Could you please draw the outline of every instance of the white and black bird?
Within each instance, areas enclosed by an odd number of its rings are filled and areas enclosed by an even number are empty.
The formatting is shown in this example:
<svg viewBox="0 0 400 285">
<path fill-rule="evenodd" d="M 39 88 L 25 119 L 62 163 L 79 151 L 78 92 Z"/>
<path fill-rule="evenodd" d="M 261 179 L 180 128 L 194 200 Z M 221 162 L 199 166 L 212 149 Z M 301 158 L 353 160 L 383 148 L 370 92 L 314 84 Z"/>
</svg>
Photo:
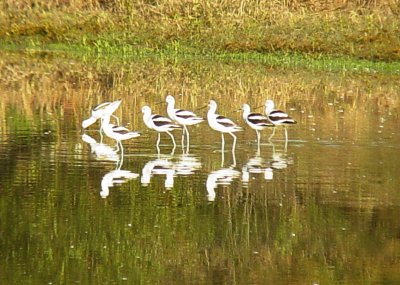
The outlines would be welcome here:
<svg viewBox="0 0 400 285">
<path fill-rule="evenodd" d="M 158 147 L 160 140 L 160 133 L 164 132 L 168 134 L 171 138 L 175 149 L 176 143 L 174 137 L 171 132 L 172 131 L 181 128 L 180 126 L 175 124 L 169 119 L 160 115 L 151 113 L 151 108 L 148 106 L 143 106 L 142 109 L 143 116 L 143 120 L 145 124 L 148 128 L 152 129 L 158 132 L 157 147 Z"/>
<path fill-rule="evenodd" d="M 91 116 L 83 121 L 82 122 L 82 127 L 85 129 L 91 125 L 104 116 L 110 117 L 111 116 L 115 118 L 117 122 L 117 125 L 119 125 L 119 120 L 117 116 L 113 115 L 113 114 L 120 105 L 122 101 L 123 100 L 117 100 L 115 101 L 102 103 L 94 107 L 91 111 Z M 102 123 L 100 127 L 100 133 L 102 129 Z"/>
<path fill-rule="evenodd" d="M 208 108 L 209 108 L 207 115 L 207 119 L 210 127 L 215 130 L 221 133 L 222 142 L 222 146 L 223 148 L 225 142 L 224 139 L 224 133 L 228 133 L 232 136 L 234 140 L 232 148 L 233 151 L 235 149 L 236 141 L 237 137 L 234 134 L 234 132 L 242 131 L 243 129 L 231 120 L 225 117 L 218 114 L 216 114 L 217 104 L 214 100 L 210 100 L 208 104 Z"/>
<path fill-rule="evenodd" d="M 113 124 L 110 124 L 110 116 L 104 116 L 101 118 L 102 122 L 102 127 L 106 136 L 117 141 L 117 150 L 120 150 L 122 159 L 123 159 L 123 147 L 121 141 L 126 140 L 133 138 L 139 137 L 140 133 L 132 131 L 122 126 L 117 126 Z"/>
<path fill-rule="evenodd" d="M 288 139 L 287 130 L 286 126 L 291 125 L 298 123 L 293 119 L 286 113 L 280 110 L 278 110 L 274 109 L 275 106 L 273 101 L 271 100 L 266 100 L 264 105 L 265 109 L 265 113 L 269 120 L 275 127 L 278 126 L 283 125 L 285 128 L 285 141 L 287 142 Z M 270 139 L 272 138 L 275 133 L 275 129 L 274 127 L 273 132 L 269 138 Z"/>
<path fill-rule="evenodd" d="M 199 124 L 205 120 L 194 113 L 190 111 L 181 109 L 176 109 L 175 106 L 175 100 L 173 96 L 169 95 L 166 97 L 167 107 L 167 113 L 170 118 L 178 124 L 182 126 L 183 126 L 182 141 L 182 145 L 184 141 L 184 133 L 186 133 L 187 139 L 187 148 L 189 148 L 189 133 L 187 127 L 187 126 Z"/>
<path fill-rule="evenodd" d="M 240 109 L 244 112 L 242 114 L 243 119 L 250 127 L 256 131 L 257 136 L 257 140 L 258 146 L 260 143 L 260 131 L 265 129 L 269 127 L 273 127 L 274 126 L 269 120 L 267 117 L 259 113 L 255 113 L 251 112 L 250 106 L 247 104 L 242 104 Z"/>
</svg>

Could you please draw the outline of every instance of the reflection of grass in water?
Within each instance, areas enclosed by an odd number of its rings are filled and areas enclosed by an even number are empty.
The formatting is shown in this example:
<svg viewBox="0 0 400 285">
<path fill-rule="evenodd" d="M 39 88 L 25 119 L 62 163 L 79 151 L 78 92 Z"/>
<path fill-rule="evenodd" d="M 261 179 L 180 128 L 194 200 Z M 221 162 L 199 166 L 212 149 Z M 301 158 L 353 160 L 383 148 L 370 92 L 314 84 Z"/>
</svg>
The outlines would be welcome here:
<svg viewBox="0 0 400 285">
<path fill-rule="evenodd" d="M 89 110 L 100 102 L 122 98 L 124 102 L 117 112 L 123 124 L 130 123 L 129 128 L 136 130 L 145 130 L 139 110 L 144 105 L 153 106 L 155 112 L 165 113 L 165 105 L 154 105 L 165 98 L 165 94 L 185 94 L 179 100 L 179 106 L 194 110 L 204 105 L 211 97 L 218 101 L 220 112 L 242 124 L 239 114 L 231 112 L 246 101 L 253 107 L 263 104 L 265 99 L 272 98 L 278 107 L 286 110 L 299 121 L 299 125 L 289 131 L 305 134 L 309 139 L 321 138 L 327 140 L 350 141 L 364 138 L 379 130 L 380 124 L 395 124 L 400 99 L 396 75 L 349 74 L 272 69 L 256 63 L 213 63 L 201 61 L 186 61 L 174 62 L 145 59 L 132 63 L 109 61 L 100 61 L 83 63 L 50 56 L 39 59 L 35 57 L 11 55 L 0 61 L 0 91 L 3 95 L 0 116 L 3 131 L 9 129 L 11 125 L 6 123 L 7 106 L 12 105 L 22 119 L 30 124 L 41 125 L 42 129 L 51 129 L 58 142 L 61 142 L 63 133 L 72 130 L 81 130 L 81 121 L 89 115 Z M 347 156 L 351 160 L 370 155 L 368 153 L 350 154 L 337 154 Z M 201 137 L 201 141 L 208 145 L 214 145 L 213 136 Z M 199 128 L 192 131 L 194 136 L 199 135 Z M 277 131 L 277 138 L 282 135 L 282 131 Z M 221 162 L 217 160 L 212 162 L 217 165 Z M 197 111 L 200 115 L 204 115 L 204 111 Z M 269 132 L 263 135 L 264 139 Z"/>
<path fill-rule="evenodd" d="M 389 123 L 396 123 L 391 119 L 396 114 L 400 98 L 395 75 L 369 74 L 328 73 L 320 71 L 314 71 L 273 69 L 257 63 L 223 62 L 212 63 L 199 60 L 175 61 L 144 58 L 134 63 L 119 61 L 88 60 L 84 63 L 65 59 L 46 54 L 40 60 L 35 56 L 20 56 L 11 54 L 0 61 L 0 89 L 3 95 L 3 107 L 9 104 L 15 105 L 22 115 L 32 121 L 33 114 L 39 114 L 41 119 L 53 122 L 52 131 L 58 130 L 58 141 L 64 130 L 80 129 L 81 121 L 89 115 L 89 110 L 100 102 L 122 98 L 125 103 L 116 111 L 122 120 L 122 124 L 130 123 L 129 129 L 144 130 L 140 108 L 144 105 L 153 106 L 155 112 L 164 113 L 164 106 L 154 104 L 165 99 L 166 94 L 183 94 L 178 105 L 193 110 L 205 105 L 211 97 L 219 102 L 219 112 L 241 123 L 239 113 L 230 113 L 245 101 L 253 107 L 262 105 L 267 98 L 273 99 L 278 107 L 286 110 L 299 121 L 299 127 L 293 128 L 294 133 L 300 127 L 303 131 L 313 129 L 309 134 L 314 138 L 334 138 L 346 140 L 356 137 L 367 137 L 378 128 L 381 119 Z M 214 143 L 208 136 L 201 140 L 210 145 Z M 3 119 L 3 129 L 8 127 Z M 204 116 L 204 111 L 195 111 Z M 281 131 L 277 131 L 277 137 L 281 136 Z M 317 114 L 321 115 L 318 117 L 308 117 Z M 197 128 L 192 134 L 198 134 Z M 54 118 L 61 118 L 58 122 Z"/>
<path fill-rule="evenodd" d="M 26 280 L 27 276 L 55 283 L 84 280 L 88 283 L 102 283 L 106 280 L 124 280 L 153 284 L 162 280 L 170 284 L 179 279 L 181 284 L 218 282 L 227 284 L 238 283 L 278 283 L 290 277 L 300 283 L 336 284 L 344 281 L 362 280 L 371 283 L 379 283 L 381 276 L 398 276 L 398 249 L 395 235 L 399 227 L 398 221 L 381 203 L 389 198 L 375 194 L 376 201 L 363 202 L 348 209 L 340 206 L 328 189 L 303 189 L 292 173 L 295 167 L 276 172 L 274 184 L 258 184 L 249 190 L 241 189 L 239 185 L 218 188 L 218 201 L 213 204 L 202 203 L 206 191 L 193 191 L 204 188 L 203 181 L 188 179 L 177 179 L 174 189 L 164 194 L 162 184 L 146 189 L 139 188 L 137 182 L 122 186 L 105 202 L 98 198 L 98 193 L 87 193 L 87 189 L 97 189 L 100 178 L 89 171 L 87 163 L 73 170 L 88 173 L 83 179 L 81 173 L 74 173 L 62 162 L 51 172 L 40 171 L 47 160 L 55 158 L 53 152 L 61 149 L 65 153 L 74 154 L 73 144 L 43 145 L 39 143 L 29 148 L 31 165 L 15 174 L 16 181 L 23 187 L 26 181 L 17 180 L 26 175 L 26 169 L 31 169 L 30 183 L 38 183 L 37 203 L 31 203 L 29 195 L 17 205 L 9 205 L 6 195 L 0 200 L 2 217 L 6 217 L 12 207 L 19 209 L 19 214 L 13 224 L 8 224 L 2 219 L 7 238 L 3 242 L 8 264 L 13 270 L 11 280 Z M 396 112 L 399 105 L 398 83 L 393 75 L 349 74 L 272 69 L 256 64 L 193 61 L 145 60 L 132 63 L 100 61 L 83 63 L 50 57 L 40 59 L 11 55 L 0 59 L 1 122 L 5 121 L 5 106 L 13 105 L 13 114 L 30 119 L 39 113 L 41 118 L 47 118 L 49 112 L 57 112 L 54 128 L 58 137 L 63 135 L 62 124 L 68 124 L 67 129 L 79 128 L 81 119 L 96 103 L 109 99 L 123 98 L 124 104 L 119 112 L 125 122 L 130 120 L 135 127 L 141 124 L 141 116 L 136 114 L 142 104 L 153 104 L 164 98 L 166 93 L 192 95 L 183 97 L 181 104 L 195 109 L 212 97 L 218 100 L 222 111 L 230 112 L 235 104 L 246 100 L 254 106 L 264 102 L 265 97 L 273 98 L 281 106 L 295 107 L 310 114 L 318 110 L 328 131 L 333 130 L 338 119 L 327 102 L 336 103 L 350 112 L 351 120 L 347 119 L 346 124 L 356 123 L 362 126 L 375 120 L 365 116 L 365 110 L 372 110 L 377 113 Z M 313 171 L 307 163 L 313 160 L 304 157 L 304 165 L 298 165 L 299 171 Z M 375 162 L 375 158 L 353 154 L 344 164 L 357 157 Z M 42 157 L 41 147 L 48 147 L 48 157 Z M 27 127 L 23 118 L 14 128 Z M 337 184 L 346 181 L 346 176 L 337 176 Z M 303 126 L 311 122 L 300 118 Z M 209 159 L 204 165 L 214 168 Z M 302 179 L 314 179 L 312 173 Z M 342 175 L 350 175 L 344 167 Z M 316 180 L 315 187 L 323 185 Z M 164 110 L 165 106 L 160 105 L 158 110 Z M 362 206 L 368 207 L 365 214 Z"/>
<path fill-rule="evenodd" d="M 124 98 L 124 113 L 134 114 L 139 111 L 132 109 L 132 105 L 150 104 L 164 99 L 167 93 L 184 95 L 180 100 L 182 105 L 192 109 L 202 106 L 210 97 L 220 101 L 220 109 L 230 111 L 224 100 L 228 96 L 237 106 L 246 101 L 252 106 L 259 106 L 267 98 L 275 99 L 278 107 L 286 109 L 286 105 L 307 111 L 316 108 L 327 110 L 331 108 L 325 103 L 330 102 L 335 105 L 342 105 L 355 111 L 374 106 L 381 112 L 393 111 L 397 108 L 399 100 L 396 75 L 337 72 L 331 73 L 319 71 L 274 69 L 259 63 L 225 62 L 212 63 L 208 61 L 196 60 L 183 60 L 144 58 L 133 63 L 129 61 L 109 61 L 101 59 L 95 60 L 83 58 L 84 64 L 79 61 L 64 59 L 52 54 L 44 54 L 43 58 L 32 56 L 20 56 L 6 53 L 0 63 L 1 69 L 0 86 L 4 90 L 3 103 L 8 101 L 21 106 L 25 110 L 27 115 L 31 116 L 33 108 L 43 113 L 58 111 L 58 106 L 64 106 L 64 112 L 77 117 L 84 115 L 93 106 L 102 101 L 120 98 Z M 301 102 L 308 102 L 301 106 Z"/>
<path fill-rule="evenodd" d="M 303 203 L 297 202 L 295 193 L 289 193 L 296 188 L 292 183 L 281 183 L 272 188 L 258 188 L 248 193 L 242 193 L 240 189 L 220 188 L 218 202 L 206 205 L 200 202 L 203 193 L 187 188 L 187 180 L 177 181 L 177 186 L 170 192 L 163 194 L 161 185 L 143 190 L 136 183 L 118 188 L 106 203 L 99 204 L 99 200 L 82 191 L 67 191 L 61 196 L 52 192 L 54 187 L 69 189 L 77 181 L 69 180 L 69 173 L 56 175 L 58 184 L 39 196 L 41 204 L 35 206 L 34 211 L 41 211 L 44 202 L 48 212 L 37 216 L 28 215 L 26 208 L 21 209 L 21 221 L 8 229 L 10 241 L 6 241 L 7 251 L 18 257 L 21 251 L 20 246 L 29 246 L 31 268 L 17 269 L 12 276 L 18 276 L 22 270 L 37 276 L 32 270 L 49 272 L 56 278 L 70 278 L 95 280 L 101 276 L 102 281 L 119 279 L 155 281 L 162 279 L 166 283 L 178 279 L 185 285 L 194 280 L 202 280 L 208 284 L 215 278 L 222 278 L 228 285 L 234 280 L 239 284 L 259 283 L 264 280 L 277 281 L 290 277 L 305 283 L 311 279 L 329 281 L 333 284 L 343 280 L 379 280 L 380 276 L 369 272 L 389 271 L 392 261 L 385 258 L 392 251 L 383 252 L 378 249 L 392 242 L 384 237 L 391 236 L 395 226 L 372 229 L 367 217 L 374 218 L 378 224 L 386 222 L 383 213 L 361 215 L 319 203 L 311 196 Z M 29 243 L 12 243 L 21 238 L 18 234 L 31 222 L 36 226 L 31 229 Z M 283 207 L 278 206 L 275 199 L 280 197 Z M 46 175 L 46 181 L 55 182 Z M 90 181 L 81 182 L 85 187 Z M 356 229 L 360 235 L 352 234 Z M 64 266 L 63 272 L 57 270 Z M 371 230 L 375 235 L 367 234 Z"/>
</svg>

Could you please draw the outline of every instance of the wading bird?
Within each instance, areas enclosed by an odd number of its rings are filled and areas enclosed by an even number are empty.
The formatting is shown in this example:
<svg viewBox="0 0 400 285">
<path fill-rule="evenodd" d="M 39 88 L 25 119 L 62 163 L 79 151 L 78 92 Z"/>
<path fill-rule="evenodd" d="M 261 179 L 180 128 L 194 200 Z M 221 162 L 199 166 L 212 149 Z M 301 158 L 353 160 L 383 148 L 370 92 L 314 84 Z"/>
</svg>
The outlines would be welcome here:
<svg viewBox="0 0 400 285">
<path fill-rule="evenodd" d="M 102 120 L 102 124 L 103 130 L 106 135 L 106 136 L 117 141 L 117 150 L 121 150 L 121 166 L 122 164 L 123 156 L 124 152 L 123 151 L 123 147 L 121 141 L 141 136 L 138 132 L 133 132 L 122 126 L 118 126 L 111 124 L 110 123 L 110 116 L 104 116 L 100 119 Z"/>
<path fill-rule="evenodd" d="M 250 127 L 256 131 L 257 137 L 257 141 L 258 147 L 260 144 L 260 131 L 263 130 L 268 127 L 272 127 L 274 126 L 269 120 L 267 117 L 259 113 L 251 113 L 250 110 L 250 106 L 247 104 L 243 104 L 240 108 L 243 112 L 242 116 L 244 120 Z"/>
<path fill-rule="evenodd" d="M 119 106 L 121 104 L 122 100 L 117 100 L 115 101 L 102 103 L 94 107 L 91 111 L 91 116 L 87 119 L 83 121 L 82 122 L 82 126 L 84 129 L 88 127 L 104 116 L 113 117 L 117 120 L 117 125 L 119 125 L 119 120 L 117 116 L 113 115 L 113 114 Z M 102 129 L 102 123 L 100 127 L 100 133 Z"/>
<path fill-rule="evenodd" d="M 173 96 L 169 95 L 166 97 L 167 107 L 167 112 L 169 117 L 178 124 L 182 126 L 183 126 L 182 139 L 182 147 L 184 143 L 184 135 L 186 132 L 187 142 L 187 152 L 189 148 L 189 133 L 187 127 L 187 126 L 192 125 L 194 125 L 200 123 L 205 120 L 203 118 L 199 117 L 194 113 L 190 111 L 181 109 L 176 109 L 175 106 L 175 100 Z"/>
<path fill-rule="evenodd" d="M 231 120 L 225 117 L 218 114 L 216 114 L 217 104 L 214 100 L 210 100 L 208 104 L 208 108 L 209 108 L 207 115 L 207 119 L 209 124 L 211 128 L 221 133 L 222 143 L 222 147 L 223 149 L 225 143 L 224 138 L 224 133 L 228 133 L 232 136 L 234 140 L 232 148 L 232 152 L 235 148 L 237 137 L 233 133 L 238 131 L 242 131 L 243 129 Z"/>
<path fill-rule="evenodd" d="M 280 110 L 275 110 L 274 107 L 274 102 L 271 100 L 266 100 L 265 103 L 265 113 L 271 123 L 275 126 L 271 135 L 269 138 L 270 139 L 274 136 L 275 132 L 275 127 L 281 125 L 285 126 L 285 141 L 286 143 L 288 139 L 287 130 L 287 125 L 292 125 L 298 123 L 293 119 L 286 113 Z"/>
<path fill-rule="evenodd" d="M 171 138 L 175 149 L 176 143 L 174 137 L 171 132 L 175 129 L 177 129 L 181 127 L 175 124 L 169 119 L 160 115 L 151 113 L 151 108 L 148 106 L 143 106 L 142 109 L 143 116 L 143 120 L 145 124 L 148 128 L 152 129 L 158 132 L 157 147 L 158 148 L 160 140 L 160 133 L 164 132 L 168 134 Z"/>
</svg>

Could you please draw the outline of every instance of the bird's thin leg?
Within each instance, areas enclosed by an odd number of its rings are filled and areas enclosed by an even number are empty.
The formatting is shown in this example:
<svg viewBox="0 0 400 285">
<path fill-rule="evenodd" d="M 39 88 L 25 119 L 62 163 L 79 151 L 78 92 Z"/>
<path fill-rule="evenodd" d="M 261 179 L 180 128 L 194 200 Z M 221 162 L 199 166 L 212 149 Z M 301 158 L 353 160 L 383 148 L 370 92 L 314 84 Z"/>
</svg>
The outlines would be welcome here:
<svg viewBox="0 0 400 285">
<path fill-rule="evenodd" d="M 167 132 L 167 133 L 171 138 L 173 142 L 174 147 L 176 147 L 176 143 L 173 135 L 168 131 Z"/>
<path fill-rule="evenodd" d="M 232 150 L 234 150 L 236 146 L 236 143 L 237 139 L 236 135 L 232 134 L 234 133 L 229 133 L 233 138 L 233 143 Z"/>
<path fill-rule="evenodd" d="M 99 129 L 100 137 L 100 144 L 103 143 L 103 136 L 102 131 L 103 133 L 103 127 L 102 122 Z"/>
<path fill-rule="evenodd" d="M 285 126 L 285 153 L 287 152 L 288 138 L 287 133 L 287 129 Z"/>
<path fill-rule="evenodd" d="M 118 169 L 119 170 L 120 170 L 122 166 L 123 162 L 124 153 L 124 149 L 122 144 L 120 140 L 119 142 L 121 150 L 121 155 L 120 153 L 121 157 L 120 163 Z"/>
<path fill-rule="evenodd" d="M 181 140 L 182 148 L 184 148 L 184 145 L 185 131 L 183 127 L 182 132 L 182 136 Z"/>
<path fill-rule="evenodd" d="M 256 130 L 257 134 L 257 153 L 260 153 L 260 134 L 259 130 Z"/>
<path fill-rule="evenodd" d="M 158 144 L 156 145 L 157 153 L 157 157 L 160 158 L 160 149 Z"/>
<path fill-rule="evenodd" d="M 286 140 L 285 142 L 285 149 L 284 150 L 286 154 L 287 151 L 287 146 L 288 142 Z"/>
<path fill-rule="evenodd" d="M 221 168 L 223 168 L 224 164 L 224 148 L 222 144 L 221 146 Z"/>
<path fill-rule="evenodd" d="M 160 133 L 158 133 L 158 138 L 157 139 L 156 146 L 159 147 L 160 139 Z"/>
<path fill-rule="evenodd" d="M 235 149 L 232 149 L 232 154 L 233 162 L 232 166 L 235 167 L 236 167 L 236 160 Z"/>
<path fill-rule="evenodd" d="M 275 133 L 275 127 L 273 127 L 273 131 L 269 138 L 267 139 L 270 140 L 271 140 Z"/>
<path fill-rule="evenodd" d="M 235 151 L 237 136 L 232 133 L 229 133 L 233 138 L 234 139 L 232 149 L 233 165 L 234 166 L 236 166 L 236 162 Z"/>
<path fill-rule="evenodd" d="M 223 133 L 221 133 L 221 168 L 223 167 L 224 163 L 224 148 L 225 144 L 224 137 Z"/>
<path fill-rule="evenodd" d="M 119 144 L 117 140 L 116 146 L 115 144 L 116 148 L 116 152 L 119 152 L 120 150 Z"/>
<path fill-rule="evenodd" d="M 284 130 L 285 128 L 285 140 L 287 143 L 288 140 L 287 127 L 285 126 Z"/>
<path fill-rule="evenodd" d="M 190 140 L 190 136 L 187 128 L 184 124 L 184 128 L 186 132 L 187 137 L 187 141 L 186 152 L 187 153 L 189 152 Z"/>
</svg>

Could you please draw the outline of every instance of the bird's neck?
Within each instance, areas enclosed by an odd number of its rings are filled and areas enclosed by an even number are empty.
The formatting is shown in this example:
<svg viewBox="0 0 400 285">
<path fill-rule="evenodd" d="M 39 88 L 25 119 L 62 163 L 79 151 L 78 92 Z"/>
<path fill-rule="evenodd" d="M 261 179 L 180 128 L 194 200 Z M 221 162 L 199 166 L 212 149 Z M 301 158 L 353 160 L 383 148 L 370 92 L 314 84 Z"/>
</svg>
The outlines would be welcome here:
<svg viewBox="0 0 400 285">
<path fill-rule="evenodd" d="M 110 120 L 110 116 L 103 116 L 101 119 L 102 124 L 103 126 L 107 126 L 109 124 Z"/>
<path fill-rule="evenodd" d="M 273 106 L 266 106 L 265 108 L 265 112 L 268 116 L 273 110 Z"/>
<path fill-rule="evenodd" d="M 217 107 L 210 107 L 208 111 L 207 116 L 208 118 L 214 116 L 215 116 L 216 108 Z"/>
<path fill-rule="evenodd" d="M 147 121 L 151 118 L 151 112 L 144 112 L 143 115 L 144 120 Z"/>
<path fill-rule="evenodd" d="M 245 110 L 245 112 L 244 110 L 242 116 L 245 121 L 246 121 L 247 117 L 249 116 L 250 112 L 249 110 Z"/>
<path fill-rule="evenodd" d="M 167 112 L 170 117 L 173 117 L 174 111 L 174 102 L 168 102 L 167 105 Z"/>
</svg>

